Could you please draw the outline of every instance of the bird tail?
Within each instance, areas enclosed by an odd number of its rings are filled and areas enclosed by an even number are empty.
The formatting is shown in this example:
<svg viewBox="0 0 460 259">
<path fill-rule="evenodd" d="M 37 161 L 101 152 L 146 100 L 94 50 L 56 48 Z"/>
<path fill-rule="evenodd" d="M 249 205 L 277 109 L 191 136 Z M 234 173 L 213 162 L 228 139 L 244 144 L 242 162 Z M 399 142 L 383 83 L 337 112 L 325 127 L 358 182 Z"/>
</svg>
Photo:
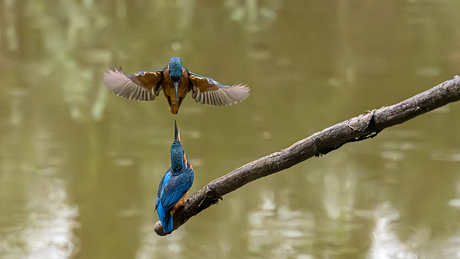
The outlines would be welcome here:
<svg viewBox="0 0 460 259">
<path fill-rule="evenodd" d="M 173 229 L 173 219 L 171 215 L 168 211 L 165 211 L 164 207 L 160 204 L 157 208 L 158 215 L 162 225 L 163 225 L 163 231 L 166 233 L 171 232 Z"/>
</svg>

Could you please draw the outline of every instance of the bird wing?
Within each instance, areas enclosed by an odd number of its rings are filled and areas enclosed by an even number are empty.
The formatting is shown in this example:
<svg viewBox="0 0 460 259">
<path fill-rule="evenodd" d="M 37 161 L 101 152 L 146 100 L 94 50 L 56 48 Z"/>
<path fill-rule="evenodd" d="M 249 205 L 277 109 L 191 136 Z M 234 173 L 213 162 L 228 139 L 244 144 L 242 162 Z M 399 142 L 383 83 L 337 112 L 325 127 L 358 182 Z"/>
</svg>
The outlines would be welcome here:
<svg viewBox="0 0 460 259">
<path fill-rule="evenodd" d="M 212 79 L 198 75 L 188 71 L 189 75 L 189 78 L 193 95 L 192 95 L 195 100 L 203 104 L 212 104 L 216 106 L 224 106 L 233 104 L 243 100 L 248 97 L 249 93 L 249 89 L 246 85 L 240 84 L 231 86 L 223 85 Z"/>
<path fill-rule="evenodd" d="M 165 174 L 161 180 L 159 186 L 156 200 L 155 205 L 155 210 L 156 210 L 159 204 L 162 194 L 163 190 L 164 192 L 164 187 L 170 179 L 171 177 L 171 175 L 170 168 Z"/>
<path fill-rule="evenodd" d="M 171 210 L 177 202 L 181 201 L 180 200 L 192 186 L 194 177 L 193 170 L 187 169 L 185 172 L 176 176 L 171 176 L 171 179 L 167 183 L 161 196 L 161 203 L 166 210 L 167 211 Z"/>
<path fill-rule="evenodd" d="M 129 99 L 133 99 L 143 101 L 147 101 L 154 100 L 155 96 L 158 96 L 159 92 L 162 88 L 161 81 L 162 83 L 162 70 L 148 71 L 137 72 L 133 75 L 125 75 L 123 72 L 121 67 L 119 68 L 115 67 L 114 71 L 109 69 L 109 70 L 104 76 L 104 80 L 106 87 L 114 93 L 118 95 Z"/>
</svg>

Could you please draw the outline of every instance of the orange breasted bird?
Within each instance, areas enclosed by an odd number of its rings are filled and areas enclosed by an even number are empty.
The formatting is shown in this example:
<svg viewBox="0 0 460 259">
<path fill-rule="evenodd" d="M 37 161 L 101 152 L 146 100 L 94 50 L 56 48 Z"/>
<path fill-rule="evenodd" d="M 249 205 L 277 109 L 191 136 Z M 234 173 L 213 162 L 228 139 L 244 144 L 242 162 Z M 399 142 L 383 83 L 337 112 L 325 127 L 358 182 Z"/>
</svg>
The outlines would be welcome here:
<svg viewBox="0 0 460 259">
<path fill-rule="evenodd" d="M 176 115 L 183 100 L 189 91 L 192 91 L 192 97 L 198 102 L 205 104 L 211 104 L 217 106 L 224 106 L 234 104 L 247 98 L 249 94 L 249 89 L 246 85 L 240 84 L 231 86 L 223 85 L 212 79 L 195 74 L 183 67 L 179 57 L 173 57 L 165 68 L 160 70 L 135 72 L 133 75 L 125 75 L 120 67 L 113 70 L 109 70 L 104 76 L 104 81 L 107 88 L 117 95 L 130 99 L 145 101 L 153 101 L 162 89 L 168 102 L 170 112 Z"/>
<path fill-rule="evenodd" d="M 173 229 L 173 216 L 176 210 L 185 203 L 185 198 L 193 183 L 194 177 L 194 172 L 192 167 L 188 161 L 185 153 L 180 141 L 180 132 L 177 128 L 177 124 L 175 122 L 175 139 L 172 144 L 170 153 L 171 159 L 171 166 L 170 168 L 163 177 L 160 182 L 155 205 L 157 211 L 165 233 L 171 232 Z"/>
</svg>

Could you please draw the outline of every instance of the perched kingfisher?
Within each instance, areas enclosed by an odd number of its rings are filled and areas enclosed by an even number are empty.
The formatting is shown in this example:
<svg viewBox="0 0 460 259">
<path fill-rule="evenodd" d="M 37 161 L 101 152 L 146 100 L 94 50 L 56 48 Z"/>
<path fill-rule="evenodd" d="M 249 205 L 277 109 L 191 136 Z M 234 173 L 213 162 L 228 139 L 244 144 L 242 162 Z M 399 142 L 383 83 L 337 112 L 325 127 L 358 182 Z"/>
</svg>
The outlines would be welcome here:
<svg viewBox="0 0 460 259">
<path fill-rule="evenodd" d="M 125 98 L 146 101 L 154 100 L 162 89 L 168 102 L 171 113 L 176 114 L 183 100 L 189 91 L 192 91 L 192 97 L 198 102 L 205 104 L 211 104 L 217 106 L 224 106 L 234 104 L 247 98 L 249 94 L 249 89 L 246 85 L 240 84 L 231 86 L 223 85 L 212 79 L 195 74 L 189 71 L 183 66 L 179 57 L 172 57 L 168 65 L 162 70 L 147 71 L 137 72 L 132 75 L 125 75 L 121 68 L 116 67 L 113 71 L 109 69 L 108 73 L 105 73 L 104 79 L 106 87 L 114 93 Z"/>
<path fill-rule="evenodd" d="M 185 198 L 193 183 L 194 177 L 194 172 L 192 166 L 188 161 L 186 155 L 180 142 L 180 131 L 178 131 L 176 121 L 175 124 L 175 139 L 172 144 L 170 153 L 171 159 L 171 166 L 160 182 L 155 205 L 157 211 L 165 233 L 171 232 L 173 229 L 173 219 L 172 217 L 176 210 L 185 203 Z"/>
</svg>

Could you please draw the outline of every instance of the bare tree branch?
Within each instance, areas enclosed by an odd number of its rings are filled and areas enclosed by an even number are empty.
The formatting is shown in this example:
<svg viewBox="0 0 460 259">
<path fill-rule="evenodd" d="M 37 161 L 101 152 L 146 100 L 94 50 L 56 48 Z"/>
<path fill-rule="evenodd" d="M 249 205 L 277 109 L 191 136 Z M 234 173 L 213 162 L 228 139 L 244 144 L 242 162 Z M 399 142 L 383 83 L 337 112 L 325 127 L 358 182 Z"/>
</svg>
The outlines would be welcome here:
<svg viewBox="0 0 460 259">
<path fill-rule="evenodd" d="M 402 123 L 420 115 L 460 99 L 460 77 L 456 75 L 454 79 L 446 81 L 441 84 L 397 104 L 370 111 L 332 126 L 295 143 L 282 151 L 274 153 L 251 162 L 209 183 L 191 197 L 174 215 L 174 230 L 181 226 L 191 217 L 212 205 L 217 203 L 222 196 L 235 190 L 246 184 L 259 178 L 264 177 L 288 168 L 314 156 L 320 156 L 339 148 L 349 142 L 359 141 L 376 136 L 381 130 Z M 157 221 L 154 228 L 158 235 L 165 235 L 170 233 L 164 233 L 160 221 Z"/>
</svg>

